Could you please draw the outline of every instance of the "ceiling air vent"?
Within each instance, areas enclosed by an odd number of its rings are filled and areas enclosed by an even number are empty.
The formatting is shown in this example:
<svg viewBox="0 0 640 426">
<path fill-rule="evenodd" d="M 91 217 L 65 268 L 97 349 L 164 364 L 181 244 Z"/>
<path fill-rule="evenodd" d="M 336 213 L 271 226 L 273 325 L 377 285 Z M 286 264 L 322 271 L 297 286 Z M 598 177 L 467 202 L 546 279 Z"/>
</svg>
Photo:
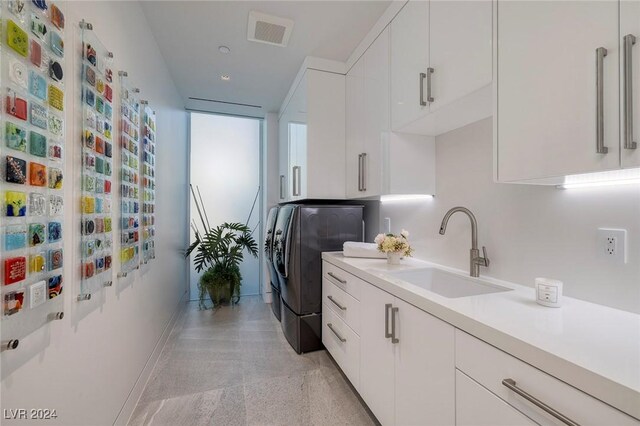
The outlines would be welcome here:
<svg viewBox="0 0 640 426">
<path fill-rule="evenodd" d="M 290 37 L 294 22 L 288 19 L 269 15 L 255 11 L 250 11 L 248 22 L 248 32 L 247 36 L 249 41 L 264 43 L 283 47 L 287 46 Z"/>
</svg>

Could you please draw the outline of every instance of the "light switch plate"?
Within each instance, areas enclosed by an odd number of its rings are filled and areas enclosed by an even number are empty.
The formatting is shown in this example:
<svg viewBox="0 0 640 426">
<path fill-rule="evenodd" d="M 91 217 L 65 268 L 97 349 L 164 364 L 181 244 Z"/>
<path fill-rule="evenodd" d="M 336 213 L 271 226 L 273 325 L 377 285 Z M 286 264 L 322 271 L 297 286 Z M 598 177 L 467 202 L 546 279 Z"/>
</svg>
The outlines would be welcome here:
<svg viewBox="0 0 640 426">
<path fill-rule="evenodd" d="M 623 229 L 598 228 L 598 252 L 600 257 L 613 263 L 622 264 L 627 263 L 627 231 Z"/>
</svg>

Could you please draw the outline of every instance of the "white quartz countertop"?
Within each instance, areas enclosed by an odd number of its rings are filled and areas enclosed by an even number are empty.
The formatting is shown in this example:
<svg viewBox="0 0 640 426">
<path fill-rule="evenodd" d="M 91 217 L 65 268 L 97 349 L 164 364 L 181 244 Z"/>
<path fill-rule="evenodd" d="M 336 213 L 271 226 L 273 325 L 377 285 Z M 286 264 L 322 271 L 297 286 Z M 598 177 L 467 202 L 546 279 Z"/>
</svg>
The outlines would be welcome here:
<svg viewBox="0 0 640 426">
<path fill-rule="evenodd" d="M 548 308 L 535 303 L 535 289 L 482 276 L 484 281 L 514 289 L 510 291 L 457 298 L 447 298 L 391 276 L 387 273 L 416 268 L 433 267 L 464 275 L 468 272 L 414 259 L 404 259 L 400 265 L 390 265 L 383 259 L 346 258 L 341 252 L 323 253 L 324 260 L 372 284 L 478 338 L 631 415 L 640 419 L 640 315 L 627 312 L 564 296 L 562 308 Z"/>
</svg>

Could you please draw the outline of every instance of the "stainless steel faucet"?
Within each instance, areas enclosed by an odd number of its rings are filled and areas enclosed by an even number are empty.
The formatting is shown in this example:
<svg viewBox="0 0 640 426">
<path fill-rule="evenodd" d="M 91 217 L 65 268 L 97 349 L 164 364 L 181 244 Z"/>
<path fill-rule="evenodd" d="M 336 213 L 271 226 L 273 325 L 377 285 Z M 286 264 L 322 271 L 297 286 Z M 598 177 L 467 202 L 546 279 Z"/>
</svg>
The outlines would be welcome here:
<svg viewBox="0 0 640 426">
<path fill-rule="evenodd" d="M 459 212 L 465 213 L 469 218 L 471 222 L 472 242 L 472 247 L 470 251 L 470 276 L 475 277 L 479 277 L 479 270 L 480 266 L 488 267 L 490 262 L 487 256 L 486 247 L 482 247 L 484 257 L 480 257 L 477 242 L 477 222 L 475 217 L 471 211 L 464 207 L 454 207 L 447 212 L 443 218 L 439 232 L 443 236 L 446 230 L 447 225 L 450 218 L 454 213 Z"/>
</svg>

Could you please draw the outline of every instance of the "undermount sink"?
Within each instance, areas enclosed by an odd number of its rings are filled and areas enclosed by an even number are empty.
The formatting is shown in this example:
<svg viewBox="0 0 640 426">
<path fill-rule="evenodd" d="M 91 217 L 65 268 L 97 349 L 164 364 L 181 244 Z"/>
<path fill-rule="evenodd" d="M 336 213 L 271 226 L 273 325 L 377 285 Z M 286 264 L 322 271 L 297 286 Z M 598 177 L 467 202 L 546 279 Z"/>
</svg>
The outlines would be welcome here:
<svg viewBox="0 0 640 426">
<path fill-rule="evenodd" d="M 501 292 L 512 290 L 511 289 L 486 282 L 480 279 L 463 276 L 434 268 L 423 268 L 417 269 L 392 272 L 387 272 L 387 274 L 393 277 L 448 298 L 457 298 Z"/>
</svg>

